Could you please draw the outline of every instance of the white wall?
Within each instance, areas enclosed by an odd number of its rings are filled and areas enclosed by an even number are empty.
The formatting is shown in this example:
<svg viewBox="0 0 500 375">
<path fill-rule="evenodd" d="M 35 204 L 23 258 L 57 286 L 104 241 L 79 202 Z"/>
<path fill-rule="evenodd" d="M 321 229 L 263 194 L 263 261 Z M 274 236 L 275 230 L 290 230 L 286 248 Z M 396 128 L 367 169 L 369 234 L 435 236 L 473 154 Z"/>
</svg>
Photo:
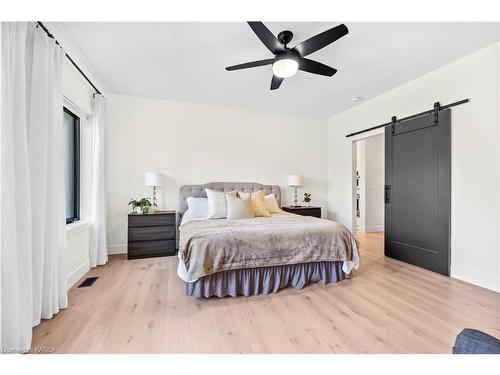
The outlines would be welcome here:
<svg viewBox="0 0 500 375">
<path fill-rule="evenodd" d="M 64 96 L 79 107 L 81 111 L 91 115 L 92 112 L 92 96 L 94 91 L 90 85 L 85 80 L 68 59 L 65 59 L 63 74 L 63 82 Z"/>
<path fill-rule="evenodd" d="M 75 284 L 84 274 L 90 270 L 90 257 L 89 253 L 90 239 L 89 223 L 82 223 L 80 224 L 71 224 L 67 226 L 67 251 L 65 263 L 67 278 L 67 284 L 68 288 Z"/>
<path fill-rule="evenodd" d="M 127 238 L 127 214 L 130 210 L 127 204 L 130 199 L 152 195 L 150 189 L 144 186 L 144 172 L 149 171 L 160 171 L 166 176 L 166 184 L 160 190 L 159 207 L 163 209 L 178 209 L 178 188 L 185 184 L 197 184 L 216 181 L 246 181 L 281 185 L 284 205 L 290 203 L 292 198 L 292 190 L 286 186 L 288 174 L 295 173 L 305 175 L 305 187 L 300 190 L 312 193 L 312 204 L 322 206 L 326 211 L 327 180 L 326 119 L 320 119 L 179 102 L 108 94 L 109 116 L 107 139 L 108 222 L 108 247 L 110 253 L 126 252 Z"/>
<path fill-rule="evenodd" d="M 500 178 L 499 149 L 500 142 L 499 123 L 500 42 L 490 46 L 465 57 L 329 119 L 328 124 L 328 144 L 329 218 L 334 219 L 352 228 L 354 217 L 352 210 L 352 138 L 345 138 L 346 134 L 389 121 L 392 115 L 403 117 L 431 108 L 435 100 L 445 104 L 469 97 L 470 103 L 452 108 L 452 153 L 451 276 L 500 292 L 499 227 Z"/>
<path fill-rule="evenodd" d="M 357 220 L 357 229 L 362 232 L 379 232 L 384 230 L 384 165 L 385 161 L 384 157 L 384 139 L 383 135 L 380 134 L 355 141 L 356 153 L 356 168 L 359 174 L 359 190 L 360 197 L 359 202 L 360 216 Z"/>
</svg>

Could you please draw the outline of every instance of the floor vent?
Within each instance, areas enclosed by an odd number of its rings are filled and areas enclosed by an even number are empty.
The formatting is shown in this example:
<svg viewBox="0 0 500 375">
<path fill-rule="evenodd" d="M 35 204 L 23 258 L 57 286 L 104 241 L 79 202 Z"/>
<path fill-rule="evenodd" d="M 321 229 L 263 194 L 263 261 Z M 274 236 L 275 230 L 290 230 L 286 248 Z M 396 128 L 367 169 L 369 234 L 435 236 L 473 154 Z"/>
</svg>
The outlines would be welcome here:
<svg viewBox="0 0 500 375">
<path fill-rule="evenodd" d="M 86 278 L 77 288 L 88 287 L 92 286 L 95 281 L 96 281 L 98 277 L 88 277 L 90 278 Z"/>
</svg>

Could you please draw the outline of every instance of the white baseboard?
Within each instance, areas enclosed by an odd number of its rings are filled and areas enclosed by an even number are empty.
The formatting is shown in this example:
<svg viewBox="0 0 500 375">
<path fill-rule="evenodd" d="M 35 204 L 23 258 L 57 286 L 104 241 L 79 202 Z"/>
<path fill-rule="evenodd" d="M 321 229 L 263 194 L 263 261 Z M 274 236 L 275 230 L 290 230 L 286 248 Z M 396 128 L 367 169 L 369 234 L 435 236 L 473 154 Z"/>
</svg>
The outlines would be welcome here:
<svg viewBox="0 0 500 375">
<path fill-rule="evenodd" d="M 125 254 L 127 253 L 127 246 L 126 244 L 122 244 L 120 245 L 108 245 L 108 255 Z"/>
<path fill-rule="evenodd" d="M 383 232 L 384 230 L 384 226 L 365 226 L 365 232 Z"/>
<path fill-rule="evenodd" d="M 486 274 L 483 272 L 479 272 L 467 269 L 463 267 L 457 266 L 450 266 L 450 276 L 457 279 L 479 286 L 488 289 L 498 292 L 500 292 L 500 280 L 498 275 Z"/>
<path fill-rule="evenodd" d="M 382 232 L 384 231 L 384 227 L 382 226 L 359 226 L 358 229 L 359 231 L 364 232 Z"/>
<path fill-rule="evenodd" d="M 84 262 L 69 274 L 67 278 L 67 287 L 68 289 L 72 287 L 76 282 L 90 270 L 90 260 L 87 260 Z"/>
</svg>

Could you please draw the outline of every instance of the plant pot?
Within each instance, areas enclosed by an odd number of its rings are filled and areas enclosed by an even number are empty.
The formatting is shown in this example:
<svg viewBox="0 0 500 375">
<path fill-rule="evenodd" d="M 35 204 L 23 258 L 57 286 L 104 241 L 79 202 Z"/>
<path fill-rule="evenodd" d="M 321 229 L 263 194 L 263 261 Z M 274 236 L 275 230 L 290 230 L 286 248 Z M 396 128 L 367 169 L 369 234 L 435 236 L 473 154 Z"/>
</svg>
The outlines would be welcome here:
<svg viewBox="0 0 500 375">
<path fill-rule="evenodd" d="M 142 214 L 143 212 L 141 207 L 137 206 L 136 208 L 135 206 L 135 212 L 138 214 Z"/>
<path fill-rule="evenodd" d="M 305 206 L 308 207 L 312 206 L 311 205 L 311 203 L 309 202 L 305 202 Z"/>
</svg>

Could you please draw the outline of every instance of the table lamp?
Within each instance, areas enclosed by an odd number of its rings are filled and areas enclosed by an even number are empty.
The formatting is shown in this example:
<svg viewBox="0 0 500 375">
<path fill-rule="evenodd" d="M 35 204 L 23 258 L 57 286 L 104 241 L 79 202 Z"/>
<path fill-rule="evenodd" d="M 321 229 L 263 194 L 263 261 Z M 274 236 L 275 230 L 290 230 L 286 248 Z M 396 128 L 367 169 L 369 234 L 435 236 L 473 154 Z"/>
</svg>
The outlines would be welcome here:
<svg viewBox="0 0 500 375">
<path fill-rule="evenodd" d="M 153 205 L 153 210 L 157 210 L 157 205 L 156 188 L 160 186 L 161 186 L 161 174 L 156 172 L 147 172 L 145 175 L 145 185 L 147 186 L 151 186 L 153 189 L 153 200 L 152 207 Z"/>
<path fill-rule="evenodd" d="M 301 186 L 303 186 L 304 181 L 304 177 L 301 175 L 289 175 L 288 178 L 288 186 L 293 187 L 294 187 L 294 203 L 293 207 L 299 207 L 298 203 L 297 192 L 297 188 Z"/>
</svg>

